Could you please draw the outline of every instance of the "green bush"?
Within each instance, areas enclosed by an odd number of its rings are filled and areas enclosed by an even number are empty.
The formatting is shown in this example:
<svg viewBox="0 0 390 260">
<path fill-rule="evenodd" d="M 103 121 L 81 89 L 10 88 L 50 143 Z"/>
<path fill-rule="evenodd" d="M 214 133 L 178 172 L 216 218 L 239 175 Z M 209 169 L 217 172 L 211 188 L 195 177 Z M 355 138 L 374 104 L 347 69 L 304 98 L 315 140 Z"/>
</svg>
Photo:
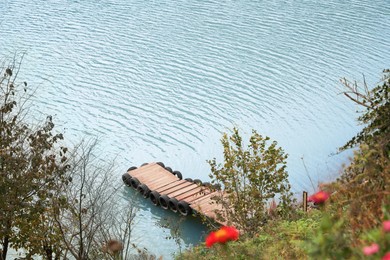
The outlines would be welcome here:
<svg viewBox="0 0 390 260">
<path fill-rule="evenodd" d="M 214 198 L 224 209 L 218 212 L 220 222 L 227 222 L 234 225 L 247 234 L 253 234 L 270 219 L 277 216 L 287 218 L 291 212 L 293 199 L 288 180 L 288 174 L 286 170 L 286 162 L 287 156 L 281 148 L 277 146 L 277 142 L 267 143 L 271 139 L 262 136 L 253 130 L 246 150 L 237 128 L 234 128 L 231 136 L 224 134 L 221 140 L 224 151 L 224 164 L 217 164 L 215 159 L 209 161 L 211 168 L 211 172 L 210 177 L 213 183 L 221 184 L 224 192 L 223 196 L 217 196 Z M 268 202 L 275 206 L 268 210 Z M 276 208 L 275 197 L 278 201 L 278 205 Z"/>
</svg>

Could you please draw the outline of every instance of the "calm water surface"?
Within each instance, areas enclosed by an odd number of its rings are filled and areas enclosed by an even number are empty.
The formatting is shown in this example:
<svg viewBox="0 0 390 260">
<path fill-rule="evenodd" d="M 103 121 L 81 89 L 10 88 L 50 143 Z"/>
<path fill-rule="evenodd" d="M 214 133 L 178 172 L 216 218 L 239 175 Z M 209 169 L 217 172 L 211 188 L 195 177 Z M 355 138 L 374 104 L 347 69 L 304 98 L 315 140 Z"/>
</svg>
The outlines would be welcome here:
<svg viewBox="0 0 390 260">
<path fill-rule="evenodd" d="M 130 166 L 150 161 L 162 161 L 187 177 L 207 179 L 209 170 L 206 160 L 214 157 L 221 159 L 222 152 L 219 140 L 223 132 L 236 125 L 248 136 L 252 128 L 278 141 L 289 155 L 288 168 L 295 193 L 312 188 L 304 166 L 315 183 L 335 176 L 348 154 L 330 156 L 359 129 L 354 118 L 356 107 L 339 94 L 341 87 L 338 81 L 341 76 L 361 80 L 363 72 L 368 83 L 373 85 L 380 79 L 382 69 L 390 66 L 390 0 L 332 1 L 171 1 L 89 0 L 83 1 L 61 0 L 42 1 L 30 0 L 0 0 L 0 58 L 11 57 L 17 52 L 26 51 L 19 80 L 28 80 L 30 86 L 39 86 L 33 110 L 54 115 L 59 128 L 65 131 L 68 140 L 75 142 L 85 136 L 100 137 L 106 158 L 116 158 L 119 166 L 118 177 Z M 170 231 L 156 226 L 167 213 L 146 203 L 139 203 L 140 211 L 137 231 L 139 244 L 148 247 L 151 252 L 168 256 L 177 248 L 172 241 L 160 239 Z M 183 241 L 187 246 L 198 242 L 205 228 L 191 218 L 183 223 Z M 125 187 L 120 198 L 125 202 L 135 195 Z"/>
</svg>

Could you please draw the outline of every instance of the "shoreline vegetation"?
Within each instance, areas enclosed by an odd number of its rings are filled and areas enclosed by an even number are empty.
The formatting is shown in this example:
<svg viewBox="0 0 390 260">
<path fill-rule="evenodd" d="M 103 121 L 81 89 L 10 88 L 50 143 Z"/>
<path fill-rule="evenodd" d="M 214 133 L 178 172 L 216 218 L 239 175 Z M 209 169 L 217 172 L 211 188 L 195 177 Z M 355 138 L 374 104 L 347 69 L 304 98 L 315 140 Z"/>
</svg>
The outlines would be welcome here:
<svg viewBox="0 0 390 260">
<path fill-rule="evenodd" d="M 337 180 L 319 185 L 318 192 L 309 196 L 310 206 L 306 213 L 292 196 L 286 168 L 287 156 L 277 143 L 253 130 L 247 146 L 236 128 L 222 137 L 224 161 L 219 163 L 214 159 L 208 161 L 211 169 L 210 177 L 212 184 L 220 185 L 228 195 L 223 198 L 215 196 L 215 203 L 220 203 L 225 210 L 216 214 L 219 218 L 230 225 L 208 235 L 205 243 L 174 255 L 179 259 L 390 259 L 390 70 L 385 70 L 380 84 L 373 88 L 343 79 L 344 95 L 363 109 L 358 119 L 364 126 L 360 132 L 341 148 L 339 152 L 356 147 L 353 158 Z M 121 185 L 112 178 L 113 165 L 102 164 L 94 154 L 96 142 L 81 141 L 79 145 L 70 148 L 63 145 L 63 134 L 57 133 L 51 115 L 44 122 L 28 123 L 28 111 L 34 91 L 26 83 L 16 81 L 20 64 L 2 61 L 0 72 L 0 260 L 6 260 L 8 248 L 25 250 L 27 260 L 37 256 L 46 259 L 129 259 L 135 255 L 140 259 L 153 259 L 147 250 L 139 248 L 133 243 L 132 230 L 137 209 L 131 204 L 125 206 L 117 205 L 114 198 Z M 180 242 L 179 231 L 171 238 Z"/>
<path fill-rule="evenodd" d="M 318 192 L 309 197 L 312 204 L 307 213 L 303 211 L 299 205 L 295 205 L 290 209 L 288 217 L 271 213 L 279 210 L 275 203 L 268 206 L 268 220 L 259 227 L 254 224 L 252 232 L 245 234 L 237 241 L 219 244 L 209 249 L 203 245 L 194 248 L 177 257 L 177 259 L 377 259 L 390 260 L 390 104 L 390 70 L 384 70 L 384 75 L 380 84 L 370 90 L 365 81 L 361 87 L 357 83 L 342 79 L 341 81 L 345 88 L 344 95 L 364 109 L 357 120 L 364 125 L 363 130 L 340 148 L 340 152 L 350 148 L 357 148 L 349 165 L 345 167 L 339 178 L 332 182 L 320 184 L 318 188 Z"/>
</svg>

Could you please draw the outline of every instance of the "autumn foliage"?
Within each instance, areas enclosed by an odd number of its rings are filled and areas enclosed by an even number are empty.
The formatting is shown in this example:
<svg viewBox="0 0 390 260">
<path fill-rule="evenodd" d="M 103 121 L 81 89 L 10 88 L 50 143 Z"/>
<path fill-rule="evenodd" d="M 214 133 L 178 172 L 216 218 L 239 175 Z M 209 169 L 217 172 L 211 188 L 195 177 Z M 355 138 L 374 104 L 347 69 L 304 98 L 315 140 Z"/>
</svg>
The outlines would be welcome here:
<svg viewBox="0 0 390 260">
<path fill-rule="evenodd" d="M 15 249 L 22 248 L 32 254 L 51 255 L 57 251 L 53 246 L 59 244 L 59 238 L 55 235 L 57 231 L 52 220 L 47 218 L 48 213 L 58 186 L 65 181 L 65 173 L 68 169 L 67 160 L 67 148 L 60 145 L 64 136 L 55 131 L 51 116 L 47 116 L 46 120 L 40 123 L 29 124 L 27 118 L 32 116 L 27 113 L 30 99 L 34 91 L 24 82 L 20 85 L 15 81 L 19 71 L 19 64 L 11 63 L 0 68 L 0 244 L 1 248 L 0 259 L 5 259 L 10 245 Z"/>
</svg>

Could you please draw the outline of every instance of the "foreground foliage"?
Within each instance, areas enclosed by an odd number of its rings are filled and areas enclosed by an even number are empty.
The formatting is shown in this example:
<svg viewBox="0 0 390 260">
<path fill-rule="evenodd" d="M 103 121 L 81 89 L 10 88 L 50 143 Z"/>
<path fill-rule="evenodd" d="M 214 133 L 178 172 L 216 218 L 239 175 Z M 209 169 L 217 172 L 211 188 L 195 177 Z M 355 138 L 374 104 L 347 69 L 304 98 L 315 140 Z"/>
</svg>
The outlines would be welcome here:
<svg viewBox="0 0 390 260">
<path fill-rule="evenodd" d="M 46 254 L 46 251 L 51 251 L 50 244 L 59 242 L 52 235 L 54 227 L 47 221 L 43 231 L 34 236 L 33 223 L 42 223 L 41 217 L 46 210 L 55 191 L 58 183 L 65 181 L 64 175 L 67 169 L 66 159 L 66 148 L 58 145 L 59 141 L 63 139 L 62 135 L 54 132 L 54 125 L 50 116 L 45 121 L 39 124 L 33 125 L 26 123 L 25 105 L 30 96 L 26 81 L 19 86 L 15 81 L 18 71 L 13 62 L 0 71 L 0 194 L 0 240 L 2 247 L 2 259 L 6 257 L 8 247 L 11 243 L 14 248 L 32 249 L 36 253 Z"/>
<path fill-rule="evenodd" d="M 276 221 L 271 221 L 265 226 L 259 230 L 252 236 L 240 237 L 240 240 L 229 243 L 225 245 L 216 245 L 209 249 L 203 245 L 195 248 L 178 257 L 178 259 L 251 259 L 307 259 L 306 252 L 303 247 L 305 241 L 312 236 L 313 229 L 317 228 L 319 216 L 318 212 L 313 212 L 305 217 L 301 212 L 302 218 L 295 221 L 280 220 Z"/>
<path fill-rule="evenodd" d="M 390 84 L 390 71 L 385 69 L 383 78 L 379 86 L 369 90 L 365 84 L 362 88 L 356 84 L 343 79 L 342 82 L 346 88 L 345 95 L 365 109 L 359 119 L 365 128 L 340 149 L 344 150 L 351 147 L 357 147 L 350 164 L 346 167 L 338 180 L 321 186 L 323 190 L 309 197 L 316 203 L 326 203 L 317 206 L 297 219 L 269 221 L 265 226 L 257 228 L 255 235 L 251 234 L 237 242 L 232 242 L 226 246 L 215 247 L 208 249 L 202 245 L 178 257 L 182 259 L 390 259 L 390 133 L 390 100 L 389 96 Z"/>
<path fill-rule="evenodd" d="M 28 87 L 27 83 L 18 84 L 16 80 L 20 64 L 3 62 L 0 66 L 0 114 L 0 260 L 6 260 L 9 247 L 23 250 L 27 259 L 37 256 L 47 259 L 126 259 L 134 247 L 130 239 L 135 211 L 132 205 L 120 206 L 113 198 L 122 185 L 116 181 L 112 166 L 101 162 L 96 156 L 96 143 L 83 143 L 70 149 L 62 145 L 63 135 L 55 132 L 54 123 L 49 115 L 44 122 L 37 122 L 30 119 L 36 116 L 29 113 L 30 100 L 34 91 Z"/>
</svg>

